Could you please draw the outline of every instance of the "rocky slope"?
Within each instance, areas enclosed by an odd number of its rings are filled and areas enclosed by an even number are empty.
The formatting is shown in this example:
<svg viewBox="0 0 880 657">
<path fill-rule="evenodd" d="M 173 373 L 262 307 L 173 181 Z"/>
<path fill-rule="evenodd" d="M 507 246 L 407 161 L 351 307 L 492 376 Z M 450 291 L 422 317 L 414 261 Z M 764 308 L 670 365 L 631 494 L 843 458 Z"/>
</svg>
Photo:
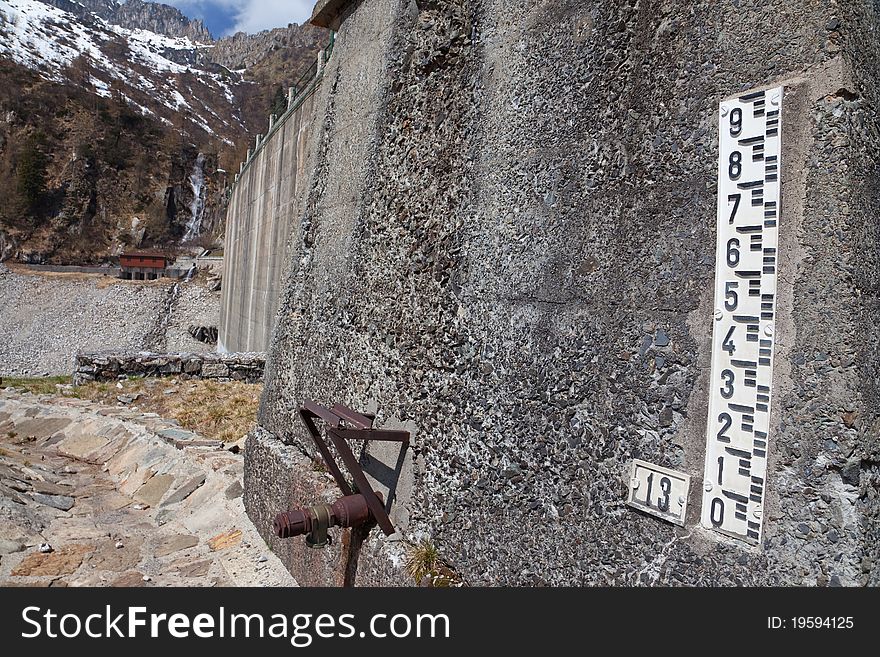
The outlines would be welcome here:
<svg viewBox="0 0 880 657">
<path fill-rule="evenodd" d="M 137 0 L 121 3 L 110 0 L 0 0 L 0 76 L 4 84 L 0 97 L 0 191 L 9 200 L 0 211 L 0 258 L 61 264 L 104 261 L 131 247 L 174 247 L 185 241 L 207 244 L 222 235 L 225 209 L 226 170 L 237 167 L 253 134 L 264 131 L 265 120 L 279 94 L 310 66 L 317 51 L 329 38 L 326 31 L 294 25 L 256 35 L 238 35 L 215 42 L 202 22 L 190 20 L 173 7 Z"/>
<path fill-rule="evenodd" d="M 140 283 L 80 275 L 41 275 L 23 270 L 12 271 L 0 264 L 0 359 L 0 375 L 64 375 L 73 372 L 74 358 L 77 352 L 99 351 L 111 348 L 122 350 L 171 350 L 194 353 L 212 352 L 215 348 L 192 338 L 188 331 L 189 326 L 215 326 L 219 310 L 219 293 L 207 291 L 201 278 L 177 285 L 168 281 Z"/>
</svg>

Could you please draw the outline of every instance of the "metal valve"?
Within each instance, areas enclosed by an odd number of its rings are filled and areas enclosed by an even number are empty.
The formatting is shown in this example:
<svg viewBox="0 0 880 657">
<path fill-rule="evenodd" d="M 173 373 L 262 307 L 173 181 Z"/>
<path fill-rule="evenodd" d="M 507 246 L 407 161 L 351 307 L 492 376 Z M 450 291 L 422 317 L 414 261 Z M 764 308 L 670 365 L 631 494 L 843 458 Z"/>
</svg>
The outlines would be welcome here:
<svg viewBox="0 0 880 657">
<path fill-rule="evenodd" d="M 357 494 L 339 498 L 333 505 L 322 504 L 300 509 L 293 509 L 277 515 L 273 524 L 275 534 L 280 538 L 288 538 L 306 534 L 306 544 L 312 548 L 322 548 L 330 543 L 328 528 L 335 526 L 346 528 L 363 526 L 369 523 L 374 523 L 375 519 L 363 494 Z M 374 493 L 381 503 L 383 497 L 378 493 Z"/>
<path fill-rule="evenodd" d="M 317 548 L 326 546 L 330 541 L 327 531 L 332 526 L 347 527 L 363 527 L 368 530 L 377 524 L 388 537 L 395 533 L 381 494 L 374 491 L 358 460 L 347 443 L 348 440 L 400 443 L 402 455 L 409 445 L 410 432 L 402 430 L 372 428 L 376 415 L 357 412 L 340 404 L 335 404 L 329 409 L 310 401 L 304 401 L 298 412 L 326 465 L 344 496 L 331 505 L 322 504 L 300 509 L 293 509 L 276 516 L 273 527 L 277 537 L 284 538 L 306 534 L 306 545 Z M 349 482 L 343 474 L 331 450 L 331 444 L 349 471 L 353 482 Z M 325 422 L 327 439 L 323 438 L 315 420 Z"/>
</svg>

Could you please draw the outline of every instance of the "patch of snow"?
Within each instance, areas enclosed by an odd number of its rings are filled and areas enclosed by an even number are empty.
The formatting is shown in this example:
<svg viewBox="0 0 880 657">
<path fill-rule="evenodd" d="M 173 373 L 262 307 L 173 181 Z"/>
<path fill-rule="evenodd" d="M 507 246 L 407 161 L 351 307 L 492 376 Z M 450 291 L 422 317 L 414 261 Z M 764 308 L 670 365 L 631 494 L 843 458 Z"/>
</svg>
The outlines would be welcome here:
<svg viewBox="0 0 880 657">
<path fill-rule="evenodd" d="M 234 109 L 236 102 L 231 86 L 218 74 L 178 63 L 175 59 L 186 61 L 193 52 L 209 47 L 182 37 L 169 37 L 145 30 L 130 30 L 110 23 L 94 15 L 89 19 L 80 19 L 72 14 L 37 0 L 0 0 L 0 54 L 39 72 L 45 78 L 62 83 L 66 81 L 65 69 L 78 57 L 86 57 L 94 70 L 106 72 L 101 79 L 91 75 L 89 81 L 99 96 L 107 97 L 111 95 L 108 78 L 119 80 L 153 98 L 173 112 L 186 112 L 192 121 L 210 135 L 217 135 L 204 117 L 197 113 L 192 106 L 195 99 L 215 119 L 214 126 L 226 123 L 189 88 L 190 99 L 184 96 L 175 84 L 177 75 L 191 74 L 207 87 L 219 91 Z M 114 60 L 107 56 L 110 47 L 127 49 L 123 56 L 115 55 Z M 130 102 L 146 113 L 153 113 L 128 98 Z M 237 110 L 233 109 L 233 117 L 241 124 Z M 167 125 L 172 122 L 162 119 Z"/>
<path fill-rule="evenodd" d="M 91 85 L 95 88 L 95 93 L 100 96 L 107 98 L 111 97 L 110 86 L 105 82 L 93 76 L 90 76 L 89 81 Z"/>
</svg>

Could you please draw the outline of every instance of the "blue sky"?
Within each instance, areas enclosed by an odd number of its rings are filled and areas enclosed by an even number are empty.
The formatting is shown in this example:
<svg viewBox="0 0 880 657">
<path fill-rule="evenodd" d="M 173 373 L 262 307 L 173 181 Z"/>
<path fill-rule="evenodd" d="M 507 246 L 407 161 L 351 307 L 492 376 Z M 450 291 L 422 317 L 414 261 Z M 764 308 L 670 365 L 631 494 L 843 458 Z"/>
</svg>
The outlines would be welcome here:
<svg viewBox="0 0 880 657">
<path fill-rule="evenodd" d="M 161 2 L 175 6 L 189 17 L 203 20 L 215 38 L 241 31 L 252 33 L 276 27 L 283 27 L 293 22 L 301 24 L 308 21 L 316 0 L 158 0 Z"/>
</svg>

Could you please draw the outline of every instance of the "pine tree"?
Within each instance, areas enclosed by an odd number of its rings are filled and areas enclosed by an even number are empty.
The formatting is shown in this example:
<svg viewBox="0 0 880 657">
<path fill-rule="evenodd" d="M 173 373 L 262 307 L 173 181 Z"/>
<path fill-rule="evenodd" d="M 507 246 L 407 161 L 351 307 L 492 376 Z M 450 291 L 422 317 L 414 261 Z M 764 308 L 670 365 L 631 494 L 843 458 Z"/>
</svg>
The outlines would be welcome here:
<svg viewBox="0 0 880 657">
<path fill-rule="evenodd" d="M 279 85 L 274 95 L 271 108 L 271 113 L 279 117 L 285 113 L 287 109 L 287 95 L 282 86 Z"/>
<path fill-rule="evenodd" d="M 20 154 L 16 170 L 18 191 L 30 210 L 34 210 L 41 199 L 46 189 L 46 178 L 47 158 L 43 151 L 45 139 L 39 132 L 28 138 Z"/>
</svg>

